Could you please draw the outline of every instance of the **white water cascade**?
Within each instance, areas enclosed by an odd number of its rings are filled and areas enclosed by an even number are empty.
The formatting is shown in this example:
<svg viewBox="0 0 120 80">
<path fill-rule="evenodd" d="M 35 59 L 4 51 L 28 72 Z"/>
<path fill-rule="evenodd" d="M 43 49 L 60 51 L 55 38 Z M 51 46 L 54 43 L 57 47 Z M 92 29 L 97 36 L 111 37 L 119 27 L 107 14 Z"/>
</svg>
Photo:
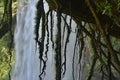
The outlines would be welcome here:
<svg viewBox="0 0 120 80">
<path fill-rule="evenodd" d="M 17 14 L 17 26 L 15 30 L 15 47 L 16 57 L 16 61 L 15 68 L 13 76 L 13 80 L 39 80 L 38 76 L 39 74 L 39 62 L 38 55 L 35 50 L 34 29 L 35 21 L 34 17 L 35 19 L 36 6 L 37 0 L 19 0 L 19 4 Z M 35 66 L 35 70 L 34 68 Z"/>
<path fill-rule="evenodd" d="M 15 31 L 15 44 L 16 60 L 14 72 L 12 78 L 12 80 L 41 80 L 39 79 L 40 71 L 40 61 L 39 56 L 38 49 L 36 46 L 34 29 L 35 27 L 35 22 L 36 8 L 37 0 L 19 0 L 19 3 L 17 15 L 17 25 Z M 75 26 L 76 26 L 74 22 L 72 24 L 72 31 L 70 35 L 68 45 L 67 43 L 66 58 L 66 72 L 62 80 L 85 80 L 85 78 L 86 74 L 81 73 L 80 74 L 81 68 L 84 73 L 84 66 L 80 66 L 79 62 L 78 64 L 79 48 L 77 53 L 76 51 L 76 54 L 73 54 L 74 52 L 74 48 L 76 36 Z M 49 38 L 49 43 L 48 54 L 47 52 L 48 59 L 46 64 L 45 75 L 43 73 L 42 77 L 44 77 L 43 80 L 55 80 L 55 61 L 54 56 L 55 52 L 52 48 L 52 43 Z M 66 30 L 64 34 L 61 34 L 62 36 L 64 35 L 64 37 L 62 46 L 62 50 L 64 53 L 65 41 L 65 40 L 67 36 L 67 32 Z M 56 31 L 56 28 L 54 25 L 53 32 L 53 36 L 55 42 Z M 45 36 L 45 43 L 44 41 L 45 47 L 44 53 L 46 49 L 47 40 L 47 36 Z M 81 64 L 83 64 L 86 62 L 82 61 L 81 60 Z M 48 6 L 46 5 L 45 5 L 46 9 L 45 7 L 46 10 Z M 82 59 L 84 60 L 84 55 Z M 74 59 L 73 60 L 73 55 L 74 55 Z M 74 70 L 73 67 L 73 63 L 74 65 Z M 56 20 L 56 19 L 57 18 L 53 19 Z M 50 32 L 50 27 L 49 30 Z M 88 53 L 87 51 L 86 53 Z M 74 60 L 74 64 L 73 62 Z"/>
</svg>

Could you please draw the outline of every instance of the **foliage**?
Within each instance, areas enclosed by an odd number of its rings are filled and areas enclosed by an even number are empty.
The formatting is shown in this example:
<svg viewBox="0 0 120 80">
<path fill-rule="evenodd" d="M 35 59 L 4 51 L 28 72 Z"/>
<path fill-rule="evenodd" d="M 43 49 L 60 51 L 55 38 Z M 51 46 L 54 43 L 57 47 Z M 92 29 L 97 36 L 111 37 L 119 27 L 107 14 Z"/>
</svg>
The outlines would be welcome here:
<svg viewBox="0 0 120 80">
<path fill-rule="evenodd" d="M 0 21 L 1 21 L 4 10 L 4 2 L 2 0 L 0 3 Z"/>
<path fill-rule="evenodd" d="M 9 71 L 11 70 L 11 65 L 15 64 L 14 63 L 14 57 L 12 56 L 12 58 L 10 61 L 10 56 L 8 44 L 9 39 L 8 38 L 7 40 L 8 36 L 9 35 L 5 36 L 1 39 L 0 40 L 0 80 L 8 80 L 9 78 L 9 73 L 10 75 Z M 12 54 L 13 55 L 14 52 L 13 49 L 11 52 Z"/>
<path fill-rule="evenodd" d="M 13 58 L 14 54 L 13 56 L 14 51 L 12 47 L 10 47 L 11 43 L 11 39 L 12 40 L 10 33 L 11 34 L 11 32 L 4 35 L 2 36 L 4 37 L 0 38 L 0 80 L 8 80 L 10 77 L 11 70 L 12 68 L 11 67 L 14 63 L 14 56 Z M 7 14 L 3 11 L 8 9 L 4 7 L 6 6 L 5 5 L 8 5 L 6 4 L 7 2 L 8 1 L 1 0 L 0 3 L 0 29 L 4 28 L 6 26 L 3 24 L 9 23 L 7 22 L 8 20 L 8 14 Z M 1 33 L 1 30 L 0 33 L 1 35 L 3 31 L 4 33 L 4 29 Z M 8 29 L 8 26 L 7 27 Z"/>
<path fill-rule="evenodd" d="M 117 0 L 117 9 L 120 13 L 120 0 Z"/>
<path fill-rule="evenodd" d="M 104 9 L 102 14 L 106 14 L 104 13 L 111 15 L 112 15 L 112 6 L 107 2 L 106 1 L 105 8 L 106 9 Z"/>
</svg>

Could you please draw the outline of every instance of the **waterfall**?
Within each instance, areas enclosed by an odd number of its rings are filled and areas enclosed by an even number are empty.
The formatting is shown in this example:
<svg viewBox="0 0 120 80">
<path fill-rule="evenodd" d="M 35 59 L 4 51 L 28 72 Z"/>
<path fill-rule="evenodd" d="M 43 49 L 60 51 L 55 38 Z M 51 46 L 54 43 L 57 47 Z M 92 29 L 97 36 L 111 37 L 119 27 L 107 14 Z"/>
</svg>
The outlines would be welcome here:
<svg viewBox="0 0 120 80">
<path fill-rule="evenodd" d="M 37 0 L 19 0 L 19 4 L 17 14 L 17 25 L 15 31 L 15 39 L 14 37 L 15 43 L 15 51 L 16 61 L 15 68 L 13 76 L 13 80 L 39 80 L 38 76 L 39 74 L 39 57 L 38 59 L 39 54 L 36 53 L 35 49 L 36 47 L 34 38 L 34 36 L 35 38 L 34 33 L 35 17 L 36 7 Z"/>
<path fill-rule="evenodd" d="M 35 34 L 34 30 L 35 26 L 36 8 L 37 0 L 19 0 L 19 4 L 17 14 L 17 23 L 15 31 L 15 39 L 14 37 L 15 43 L 15 51 L 16 61 L 14 70 L 12 78 L 12 80 L 40 80 L 39 77 L 41 71 L 40 66 L 43 67 L 43 64 L 40 64 L 39 54 L 38 46 L 35 41 Z M 70 33 L 68 33 L 67 28 L 61 27 L 62 31 L 62 41 L 61 39 L 62 46 L 61 53 L 62 51 L 61 57 L 62 55 L 62 62 L 63 64 L 65 60 L 66 62 L 66 64 L 62 66 L 62 73 L 66 73 L 64 75 L 60 75 L 62 76 L 62 80 L 85 80 L 85 78 L 86 74 L 79 71 L 81 71 L 81 68 L 83 72 L 85 67 L 84 64 L 84 58 L 83 56 L 81 64 L 79 62 L 79 47 L 75 47 L 77 35 L 76 29 L 75 25 L 76 26 L 75 22 L 72 21 L 72 25 L 70 26 L 73 26 Z M 53 47 L 53 43 L 55 43 L 56 36 L 57 32 L 56 23 L 56 14 L 54 11 L 53 17 L 54 16 L 53 21 L 54 19 L 54 25 L 52 31 L 50 26 L 48 26 L 48 30 L 46 30 L 45 40 L 44 44 L 44 52 L 45 54 L 47 51 L 47 59 L 48 57 L 46 64 L 45 73 L 40 76 L 44 79 L 42 80 L 56 80 L 55 77 L 56 72 L 55 69 L 55 51 Z M 47 13 L 48 7 L 45 3 L 45 8 Z M 44 54 L 43 57 L 44 60 L 46 60 L 46 55 Z M 62 18 L 62 26 L 64 26 L 64 22 Z M 68 17 L 67 23 L 69 23 L 69 21 L 70 17 Z M 39 31 L 40 37 L 41 35 L 41 28 Z M 65 48 L 66 46 L 66 53 L 65 52 L 64 54 Z M 51 37 L 50 35 L 52 32 L 53 34 Z M 53 42 L 51 39 L 52 36 L 53 38 Z M 66 54 L 66 58 L 65 59 L 65 54 Z M 48 23 L 49 24 L 50 24 L 49 20 Z M 83 75 L 83 77 L 81 76 L 79 75 Z M 88 53 L 87 51 L 86 53 Z M 80 65 L 82 64 L 82 66 Z"/>
</svg>

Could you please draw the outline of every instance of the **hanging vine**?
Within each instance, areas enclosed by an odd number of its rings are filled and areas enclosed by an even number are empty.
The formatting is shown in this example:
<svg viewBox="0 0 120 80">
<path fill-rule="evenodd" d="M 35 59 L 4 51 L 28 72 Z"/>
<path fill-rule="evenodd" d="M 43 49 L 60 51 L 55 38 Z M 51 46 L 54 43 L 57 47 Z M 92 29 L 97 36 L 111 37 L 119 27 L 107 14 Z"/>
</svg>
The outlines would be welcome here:
<svg viewBox="0 0 120 80">
<path fill-rule="evenodd" d="M 96 66 L 97 62 L 100 62 L 100 67 L 99 67 L 101 75 L 101 79 L 107 78 L 108 79 L 112 78 L 114 77 L 111 66 L 117 71 L 120 72 L 120 65 L 119 67 L 120 62 L 116 53 L 120 53 L 117 51 L 115 51 L 111 43 L 110 36 L 111 33 L 113 29 L 114 28 L 111 28 L 112 30 L 109 30 L 105 28 L 102 27 L 104 23 L 104 26 L 107 27 L 112 25 L 114 24 L 109 24 L 108 26 L 106 22 L 102 23 L 101 24 L 102 20 L 106 18 L 106 20 L 109 19 L 107 16 L 102 16 L 102 18 L 99 17 L 99 15 L 95 9 L 96 9 L 95 6 L 94 1 L 87 0 L 85 1 L 82 0 L 81 3 L 83 3 L 81 6 L 83 7 L 79 9 L 76 12 L 76 8 L 75 4 L 78 5 L 80 2 L 77 3 L 77 1 L 75 2 L 72 0 L 67 3 L 64 3 L 63 5 L 64 0 L 63 2 L 54 0 L 47 1 L 50 7 L 50 14 L 47 13 L 47 17 L 50 16 L 50 32 L 51 34 L 49 36 L 49 30 L 48 27 L 49 21 L 48 23 L 48 18 L 45 17 L 45 13 L 46 14 L 43 8 L 43 0 L 39 0 L 38 4 L 40 1 L 42 2 L 41 6 L 40 3 L 37 11 L 38 11 L 37 15 L 38 15 L 38 24 L 37 24 L 36 27 L 36 42 L 38 42 L 40 53 L 40 60 L 43 61 L 39 64 L 42 64 L 43 63 L 44 65 L 42 69 L 41 75 L 43 74 L 46 67 L 46 64 L 47 60 L 46 61 L 43 59 L 44 45 L 44 41 L 47 31 L 47 41 L 45 54 L 47 59 L 47 57 L 48 48 L 49 42 L 49 37 L 50 36 L 51 36 L 50 39 L 52 43 L 52 48 L 55 49 L 55 57 L 56 75 L 56 80 L 60 80 L 62 79 L 61 76 L 62 74 L 64 76 L 66 72 L 66 59 L 67 61 L 66 54 L 68 52 L 66 52 L 69 40 L 69 38 L 71 31 L 71 27 L 72 21 L 75 21 L 78 26 L 77 27 L 77 34 L 74 49 L 72 66 L 72 70 L 73 80 L 76 80 L 75 75 L 75 68 L 74 66 L 75 62 L 75 58 L 77 50 L 79 50 L 79 56 L 78 64 L 80 64 L 84 53 L 83 51 L 85 47 L 86 42 L 85 44 L 86 38 L 90 37 L 88 38 L 92 41 L 89 42 L 92 43 L 87 45 L 91 45 L 93 53 L 90 52 L 90 55 L 94 55 L 93 56 L 90 66 L 91 66 L 89 70 L 89 75 L 87 76 L 87 80 L 92 80 Z M 64 22 L 63 35 L 64 33 L 65 34 L 65 30 L 67 30 L 68 33 L 66 38 L 65 41 L 65 45 L 63 53 L 64 53 L 64 60 L 62 63 L 62 51 L 61 53 L 62 47 L 62 40 L 64 40 L 64 35 L 62 37 L 61 34 L 62 34 L 61 29 L 61 22 L 62 18 Z M 56 40 L 54 44 L 53 35 L 53 27 L 55 27 L 53 13 L 54 11 L 52 10 L 55 10 L 57 15 L 57 24 L 56 24 L 58 32 L 57 31 Z M 39 32 L 40 22 L 40 18 L 42 22 L 42 35 L 40 39 L 39 38 Z M 67 20 L 67 15 L 69 15 L 73 18 L 69 19 L 70 23 L 68 24 L 66 20 Z M 86 20 L 87 18 L 86 14 L 87 15 L 92 15 L 88 18 L 91 18 L 91 20 Z M 66 13 L 66 17 L 62 16 L 62 13 Z M 82 10 L 82 8 L 85 8 L 86 10 L 87 11 Z M 85 23 L 83 26 L 82 22 L 86 22 Z M 73 1 L 74 5 L 72 6 L 71 7 Z M 55 4 L 56 5 L 51 5 L 51 4 Z M 109 22 L 110 23 L 112 20 L 109 21 Z M 84 15 L 81 17 L 79 16 Z M 78 12 L 81 11 L 81 13 Z M 66 27 L 67 29 L 65 29 Z M 79 49 L 78 48 L 79 46 Z M 80 72 L 79 73 L 80 75 Z M 111 76 L 113 77 L 110 77 Z"/>
<path fill-rule="evenodd" d="M 45 25 L 45 14 L 44 7 L 43 0 L 39 0 L 36 7 L 37 7 L 36 18 L 35 32 L 36 36 L 35 39 L 39 47 L 39 51 L 40 55 L 39 53 L 40 63 L 40 70 L 42 69 L 42 71 L 40 71 L 40 73 L 39 77 L 41 78 L 39 79 L 42 79 L 41 76 L 43 74 L 46 67 L 46 63 L 44 59 L 43 58 L 44 45 L 45 33 L 46 28 Z M 40 39 L 39 38 L 39 30 L 40 24 L 40 20 L 42 20 L 42 29 L 41 27 L 42 31 L 41 29 L 42 33 L 41 32 L 42 35 Z M 41 64 L 43 63 L 43 68 Z"/>
</svg>

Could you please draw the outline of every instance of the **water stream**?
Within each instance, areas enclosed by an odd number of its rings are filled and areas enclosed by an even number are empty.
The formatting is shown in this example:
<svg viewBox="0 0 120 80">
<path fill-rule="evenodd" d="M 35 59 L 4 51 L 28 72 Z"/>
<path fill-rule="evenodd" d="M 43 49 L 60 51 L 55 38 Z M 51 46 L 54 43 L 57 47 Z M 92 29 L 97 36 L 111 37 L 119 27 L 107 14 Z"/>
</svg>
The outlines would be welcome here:
<svg viewBox="0 0 120 80">
<path fill-rule="evenodd" d="M 40 65 L 43 66 L 43 64 L 40 64 L 39 54 L 38 45 L 36 45 L 34 29 L 35 23 L 36 8 L 37 0 L 19 0 L 19 3 L 17 15 L 17 23 L 15 31 L 15 39 L 14 37 L 15 43 L 15 52 L 16 60 L 14 72 L 12 78 L 12 80 L 40 80 L 39 76 L 41 71 L 40 69 Z M 64 29 L 64 22 L 62 19 L 62 23 L 61 21 L 63 27 L 61 27 L 62 32 L 61 34 L 62 38 L 61 40 L 62 46 L 61 50 L 62 54 L 61 53 L 62 59 L 62 63 L 66 62 L 64 63 L 67 65 L 63 65 L 62 68 L 62 72 L 61 76 L 62 76 L 62 80 L 85 80 L 85 76 L 86 74 L 81 72 L 81 70 L 84 72 L 84 68 L 83 64 L 85 64 L 84 59 L 84 55 L 82 58 L 81 63 L 79 63 L 79 47 L 75 47 L 77 31 L 76 30 L 76 25 L 73 21 L 71 31 L 72 32 L 68 33 L 68 29 L 65 27 Z M 42 79 L 45 80 L 56 80 L 55 77 L 56 72 L 55 69 L 55 51 L 53 47 L 53 43 L 55 43 L 56 36 L 57 32 L 56 23 L 56 15 L 55 11 L 53 14 L 54 18 L 53 17 L 54 23 L 54 25 L 52 29 L 51 28 L 49 25 L 46 31 L 44 46 L 44 52 L 43 59 L 46 60 L 46 64 L 45 73 L 41 75 Z M 47 12 L 48 7 L 45 3 L 45 8 Z M 69 21 L 70 17 L 66 18 L 68 19 L 67 21 L 69 24 Z M 41 34 L 41 30 L 40 28 L 39 34 Z M 48 24 L 50 25 L 50 23 L 48 20 Z M 88 48 L 86 45 L 85 47 L 88 49 Z M 88 53 L 86 50 L 85 53 Z M 47 59 L 46 57 L 46 53 L 47 55 Z M 53 40 L 50 39 L 53 38 Z M 62 75 L 63 73 L 65 75 Z M 63 52 L 65 51 L 66 53 Z M 52 36 L 51 34 L 52 32 Z M 65 56 L 66 54 L 66 58 Z M 81 65 L 82 63 L 82 67 Z M 55 48 L 55 45 L 54 46 Z"/>
<path fill-rule="evenodd" d="M 19 3 L 17 15 L 17 25 L 15 31 L 15 43 L 16 61 L 14 73 L 13 80 L 38 80 L 39 78 L 38 79 L 39 69 L 39 62 L 38 55 L 40 55 L 36 53 L 35 48 L 34 31 L 35 20 L 34 17 L 35 19 L 36 6 L 35 8 L 37 1 L 38 0 L 19 0 Z"/>
</svg>

